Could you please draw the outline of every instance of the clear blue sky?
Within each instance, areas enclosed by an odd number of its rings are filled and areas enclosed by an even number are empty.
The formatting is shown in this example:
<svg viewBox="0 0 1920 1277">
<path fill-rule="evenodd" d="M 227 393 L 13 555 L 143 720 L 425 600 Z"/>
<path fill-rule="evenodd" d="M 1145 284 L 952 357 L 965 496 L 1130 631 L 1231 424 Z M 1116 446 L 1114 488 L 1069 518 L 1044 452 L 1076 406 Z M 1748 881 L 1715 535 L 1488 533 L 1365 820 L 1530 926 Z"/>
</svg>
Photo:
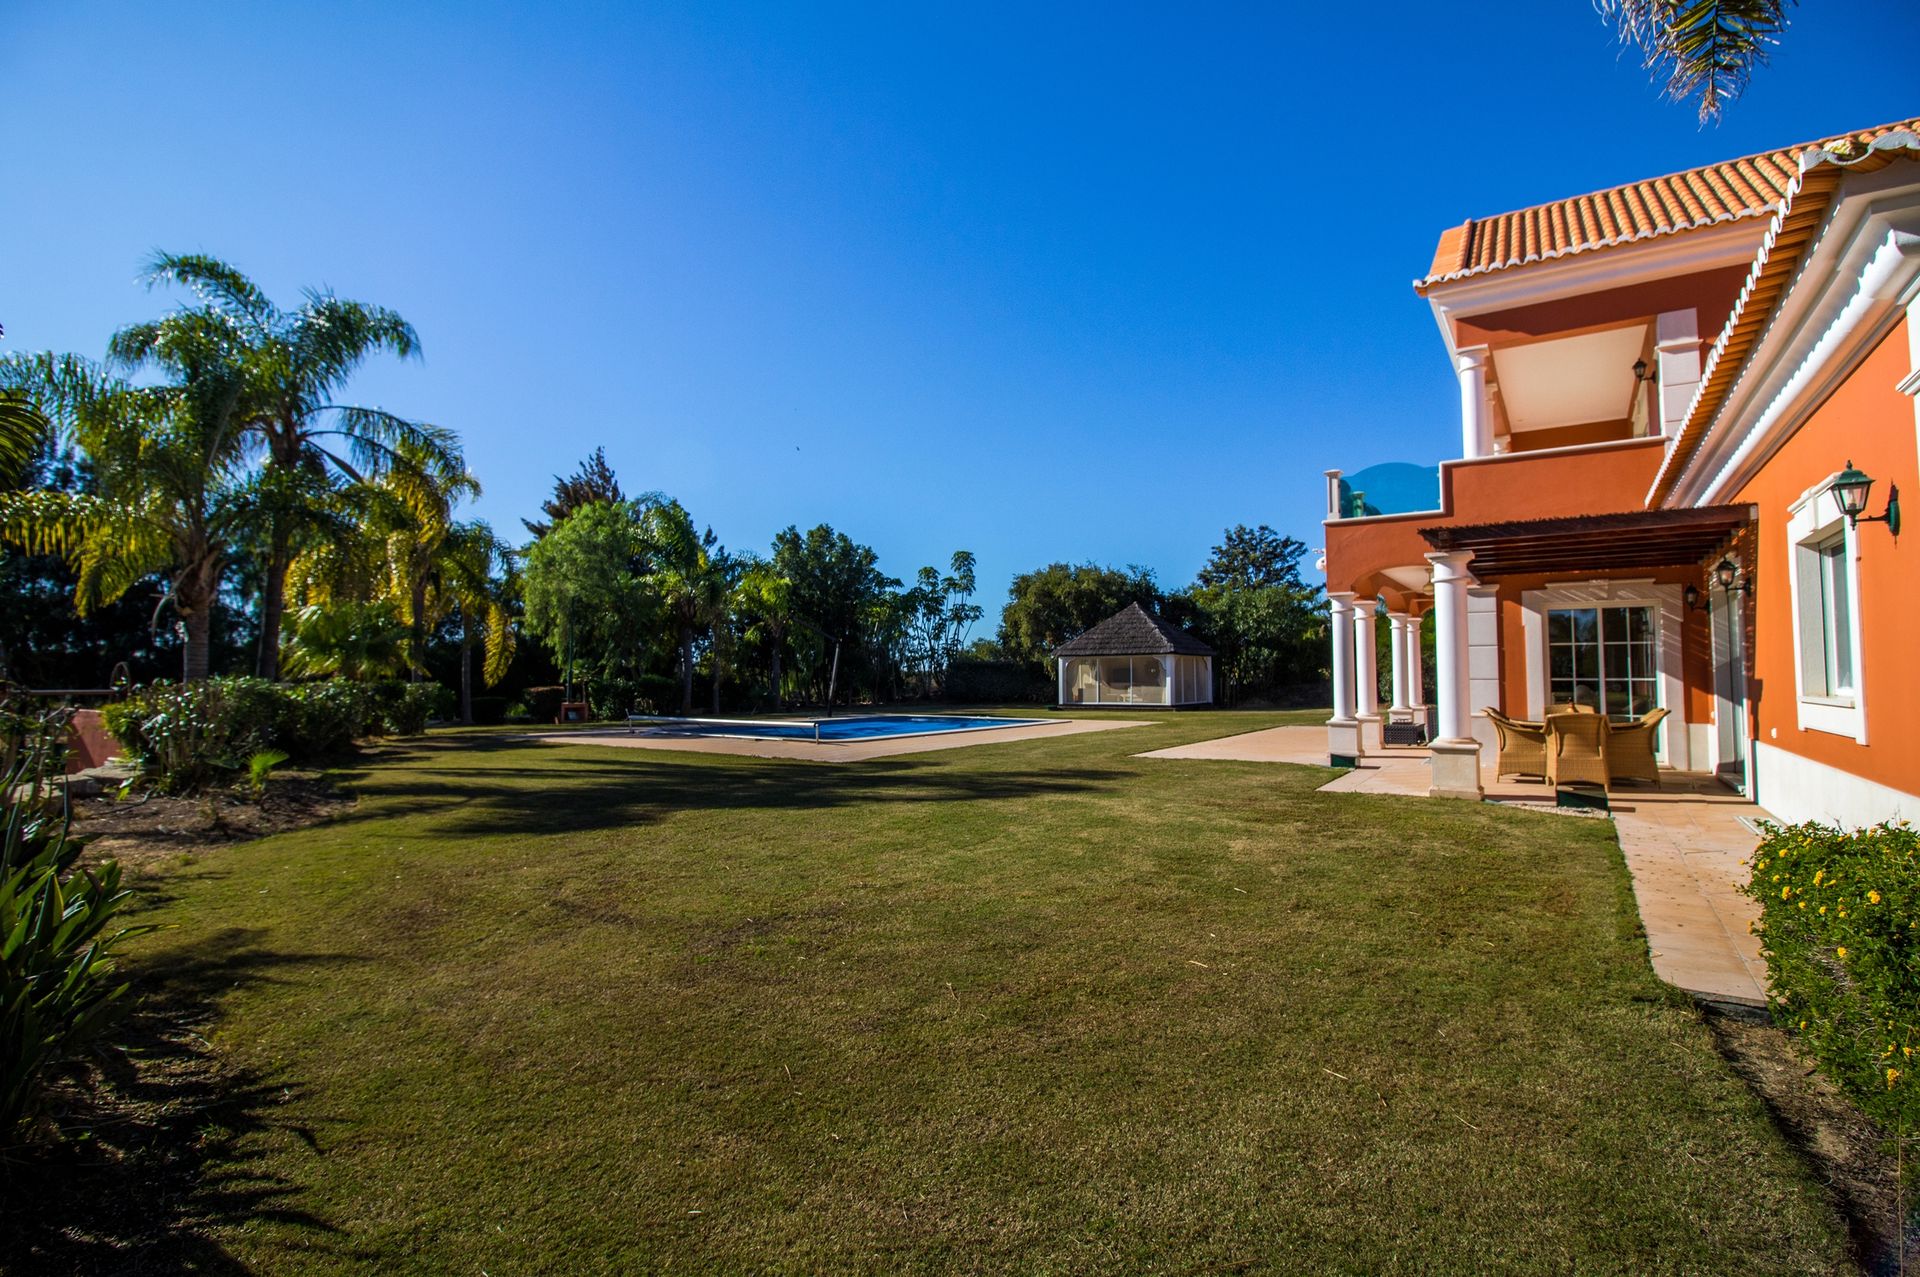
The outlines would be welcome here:
<svg viewBox="0 0 1920 1277">
<path fill-rule="evenodd" d="M 207 251 L 232 260 L 286 301 L 309 283 L 396 307 L 423 333 L 425 361 L 371 367 L 351 397 L 459 428 L 486 493 L 476 509 L 516 536 L 557 473 L 602 443 L 628 488 L 669 491 L 734 547 L 763 550 L 780 527 L 825 521 L 869 544 L 897 577 L 964 546 L 977 552 L 990 617 L 1012 573 L 1056 559 L 1148 564 L 1171 586 L 1188 580 L 1225 524 L 1266 522 L 1318 546 L 1323 468 L 1441 457 L 1457 445 L 1456 395 L 1428 309 L 1410 291 L 1442 228 L 1475 216 L 1920 112 L 1920 73 L 1896 50 L 1911 33 L 1908 0 L 1822 0 L 1802 6 L 1773 65 L 1715 129 L 1661 98 L 1582 0 L 1492 0 L 1474 5 L 1170 6 L 485 5 L 10 4 L 0 58 L 10 162 L 0 213 L 0 311 L 8 349 L 100 352 L 114 327 L 170 304 L 134 281 L 150 250 Z"/>
</svg>

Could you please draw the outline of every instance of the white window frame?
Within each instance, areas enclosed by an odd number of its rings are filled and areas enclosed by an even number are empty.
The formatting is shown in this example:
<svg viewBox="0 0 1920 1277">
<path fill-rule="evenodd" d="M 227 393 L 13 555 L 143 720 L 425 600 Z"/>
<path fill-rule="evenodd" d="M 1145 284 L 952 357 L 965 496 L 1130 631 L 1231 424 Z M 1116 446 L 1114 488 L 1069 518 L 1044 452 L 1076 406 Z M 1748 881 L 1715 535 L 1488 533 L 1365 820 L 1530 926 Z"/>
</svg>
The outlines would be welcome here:
<svg viewBox="0 0 1920 1277">
<path fill-rule="evenodd" d="M 1657 704 L 1671 713 L 1658 736 L 1656 759 L 1665 766 L 1684 771 L 1693 767 L 1692 745 L 1684 678 L 1684 598 L 1681 585 L 1641 578 L 1574 582 L 1548 582 L 1544 587 L 1521 592 L 1523 639 L 1526 656 L 1527 718 L 1541 720 L 1547 703 L 1548 650 L 1546 617 L 1549 610 L 1620 605 L 1653 607 L 1657 629 Z"/>
<path fill-rule="evenodd" d="M 1831 487 L 1836 472 L 1804 492 L 1789 509 L 1786 542 L 1794 655 L 1797 727 L 1804 731 L 1817 731 L 1851 738 L 1861 745 L 1867 744 L 1866 681 L 1863 654 L 1864 621 L 1858 571 L 1857 530 L 1848 522 Z M 1808 688 L 1806 675 L 1808 654 L 1803 636 L 1810 624 L 1823 632 L 1828 622 L 1823 598 L 1803 599 L 1801 556 L 1832 540 L 1837 533 L 1843 539 L 1844 583 L 1849 610 L 1850 632 L 1848 636 L 1852 687 L 1845 695 L 1830 695 Z M 1817 618 L 1803 613 L 1803 606 L 1821 609 Z"/>
</svg>

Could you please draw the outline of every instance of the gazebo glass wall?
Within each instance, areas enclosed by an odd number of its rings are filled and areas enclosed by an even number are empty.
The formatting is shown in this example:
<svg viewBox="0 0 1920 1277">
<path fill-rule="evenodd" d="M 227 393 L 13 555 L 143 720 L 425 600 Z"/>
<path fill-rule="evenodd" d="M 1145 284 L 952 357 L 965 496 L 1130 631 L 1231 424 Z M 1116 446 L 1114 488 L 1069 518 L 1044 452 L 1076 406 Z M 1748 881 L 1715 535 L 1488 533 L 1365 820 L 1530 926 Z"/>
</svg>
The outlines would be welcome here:
<svg viewBox="0 0 1920 1277">
<path fill-rule="evenodd" d="M 1210 657 L 1182 655 L 1125 655 L 1065 658 L 1062 684 L 1067 704 L 1161 705 L 1203 703 L 1212 700 Z"/>
</svg>

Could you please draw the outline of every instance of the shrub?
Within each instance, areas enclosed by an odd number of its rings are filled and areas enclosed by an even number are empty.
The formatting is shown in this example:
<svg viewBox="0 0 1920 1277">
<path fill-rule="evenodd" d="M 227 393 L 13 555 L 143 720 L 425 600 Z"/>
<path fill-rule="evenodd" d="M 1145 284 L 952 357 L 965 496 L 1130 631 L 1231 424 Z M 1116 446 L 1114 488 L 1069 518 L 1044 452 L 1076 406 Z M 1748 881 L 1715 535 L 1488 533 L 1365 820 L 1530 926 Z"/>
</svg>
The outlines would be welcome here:
<svg viewBox="0 0 1920 1277">
<path fill-rule="evenodd" d="M 522 695 L 522 700 L 529 718 L 536 723 L 551 723 L 557 720 L 565 694 L 564 686 L 539 686 L 526 688 Z M 476 720 L 479 713 L 476 707 Z"/>
<path fill-rule="evenodd" d="M 448 717 L 452 699 L 449 691 L 437 683 L 396 681 L 371 684 L 368 718 L 363 725 L 363 734 L 417 735 L 424 732 L 429 721 Z"/>
<path fill-rule="evenodd" d="M 1038 701 L 1051 702 L 1057 694 L 1056 683 L 1030 662 L 996 661 L 961 658 L 949 662 L 943 682 L 943 698 L 951 702 L 976 704 Z"/>
<path fill-rule="evenodd" d="M 65 769 L 65 714 L 31 717 L 8 705 L 0 710 L 6 738 L 4 771 L 0 773 L 0 1000 L 0 1147 L 6 1146 L 39 1107 L 48 1070 L 73 1057 L 104 1028 L 114 1002 L 124 994 L 127 983 L 116 979 L 115 946 L 126 938 L 153 929 L 145 926 L 111 928 L 130 894 L 121 888 L 119 866 L 110 860 L 90 870 L 77 864 L 84 840 L 72 834 L 64 801 L 53 812 L 46 789 Z"/>
<path fill-rule="evenodd" d="M 178 793 L 200 789 L 245 769 L 251 756 L 266 750 L 284 751 L 297 765 L 324 762 L 347 751 L 356 737 L 391 730 L 389 716 L 372 689 L 337 680 L 285 686 L 251 678 L 225 678 L 186 684 L 157 683 L 133 690 L 126 700 L 102 708 L 103 722 L 124 749 L 140 763 L 143 776 L 163 792 Z M 394 718 L 404 729 L 432 698 L 403 691 L 389 698 Z"/>
<path fill-rule="evenodd" d="M 476 696 L 471 698 L 471 706 L 473 723 L 483 725 L 497 725 L 506 721 L 508 709 L 507 698 L 498 696 Z"/>
<path fill-rule="evenodd" d="M 1920 951 L 1920 833 L 1908 826 L 1888 824 L 1854 832 L 1811 823 L 1788 827 L 1767 825 L 1745 890 L 1763 906 L 1757 930 L 1767 955 L 1771 1007 L 1777 1019 L 1798 1033 L 1825 1072 L 1851 1094 L 1869 1115 L 1898 1135 L 1920 1126 Z"/>
</svg>

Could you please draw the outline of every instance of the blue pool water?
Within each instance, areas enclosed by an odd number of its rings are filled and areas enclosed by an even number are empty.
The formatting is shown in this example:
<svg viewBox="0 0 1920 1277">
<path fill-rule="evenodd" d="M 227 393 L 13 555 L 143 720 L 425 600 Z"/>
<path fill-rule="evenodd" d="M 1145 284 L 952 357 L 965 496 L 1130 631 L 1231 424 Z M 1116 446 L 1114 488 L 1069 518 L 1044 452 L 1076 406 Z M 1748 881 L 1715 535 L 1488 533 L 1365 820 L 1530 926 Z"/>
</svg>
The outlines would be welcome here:
<svg viewBox="0 0 1920 1277">
<path fill-rule="evenodd" d="M 845 742 L 1034 725 L 1050 721 L 980 716 L 938 715 L 874 715 L 838 717 L 818 721 L 818 740 L 825 742 Z M 750 721 L 704 721 L 696 719 L 679 721 L 650 721 L 644 725 L 647 731 L 677 735 L 812 741 L 816 739 L 814 722 Z"/>
</svg>

